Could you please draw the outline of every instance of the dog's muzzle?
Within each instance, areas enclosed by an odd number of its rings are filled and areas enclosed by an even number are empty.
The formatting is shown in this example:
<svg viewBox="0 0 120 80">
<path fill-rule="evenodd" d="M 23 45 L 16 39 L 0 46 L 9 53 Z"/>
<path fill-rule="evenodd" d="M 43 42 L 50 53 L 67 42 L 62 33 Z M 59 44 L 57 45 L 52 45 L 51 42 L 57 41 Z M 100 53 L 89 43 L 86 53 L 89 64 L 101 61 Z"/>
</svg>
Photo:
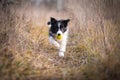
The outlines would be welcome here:
<svg viewBox="0 0 120 80">
<path fill-rule="evenodd" d="M 56 37 L 57 40 L 61 40 L 62 39 L 62 35 L 61 34 L 57 34 Z"/>
</svg>

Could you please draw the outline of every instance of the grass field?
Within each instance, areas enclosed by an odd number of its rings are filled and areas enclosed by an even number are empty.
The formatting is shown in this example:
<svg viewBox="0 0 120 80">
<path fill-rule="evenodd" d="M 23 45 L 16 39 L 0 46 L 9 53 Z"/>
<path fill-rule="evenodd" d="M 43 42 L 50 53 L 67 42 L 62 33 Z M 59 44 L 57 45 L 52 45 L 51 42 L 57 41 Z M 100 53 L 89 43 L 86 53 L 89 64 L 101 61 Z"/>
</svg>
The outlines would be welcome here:
<svg viewBox="0 0 120 80">
<path fill-rule="evenodd" d="M 0 5 L 0 42 L 0 80 L 119 80 L 120 70 L 120 16 L 119 5 L 113 5 L 113 7 L 109 7 L 106 9 L 98 4 L 97 10 L 92 3 L 87 5 L 86 1 L 90 0 L 82 0 L 82 3 L 77 0 L 74 1 L 70 0 L 65 4 L 65 9 L 61 11 L 58 11 L 54 8 L 48 8 L 43 5 L 38 7 L 32 6 L 29 2 L 25 2 L 21 3 L 22 7 L 17 1 L 14 3 L 6 6 Z M 54 17 L 58 19 L 65 19 L 70 18 L 70 22 L 69 24 L 70 30 L 67 48 L 64 59 L 58 56 L 57 50 L 54 46 L 49 43 L 48 38 L 48 31 L 47 22 L 49 21 L 50 17 Z M 114 12 L 112 13 L 111 9 L 115 9 Z"/>
</svg>

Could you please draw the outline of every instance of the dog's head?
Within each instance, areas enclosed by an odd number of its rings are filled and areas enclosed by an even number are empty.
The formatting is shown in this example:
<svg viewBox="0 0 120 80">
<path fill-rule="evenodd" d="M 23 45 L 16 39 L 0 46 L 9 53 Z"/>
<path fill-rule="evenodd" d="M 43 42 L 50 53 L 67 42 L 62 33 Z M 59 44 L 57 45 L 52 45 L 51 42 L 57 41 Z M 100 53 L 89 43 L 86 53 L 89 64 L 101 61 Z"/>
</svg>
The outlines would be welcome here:
<svg viewBox="0 0 120 80">
<path fill-rule="evenodd" d="M 49 22 L 48 23 L 48 24 L 50 28 L 50 32 L 51 32 L 56 35 L 60 35 L 59 36 L 63 34 L 67 31 L 67 27 L 68 23 L 70 20 L 71 19 L 61 20 L 56 20 L 55 18 L 51 17 Z"/>
</svg>

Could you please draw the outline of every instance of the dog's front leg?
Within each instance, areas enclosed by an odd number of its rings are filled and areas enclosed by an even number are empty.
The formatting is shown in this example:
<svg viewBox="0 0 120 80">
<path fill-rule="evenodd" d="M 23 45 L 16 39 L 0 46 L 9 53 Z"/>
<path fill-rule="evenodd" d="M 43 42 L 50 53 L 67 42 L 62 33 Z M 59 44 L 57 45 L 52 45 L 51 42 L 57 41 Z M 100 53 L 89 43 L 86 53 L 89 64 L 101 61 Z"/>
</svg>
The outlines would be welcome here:
<svg viewBox="0 0 120 80">
<path fill-rule="evenodd" d="M 50 43 L 51 43 L 59 49 L 60 48 L 60 44 L 53 39 L 53 37 L 49 37 L 49 39 Z"/>
<path fill-rule="evenodd" d="M 59 55 L 60 57 L 64 57 L 64 54 L 66 50 L 67 38 L 68 37 L 64 37 L 61 43 L 60 48 Z"/>
</svg>

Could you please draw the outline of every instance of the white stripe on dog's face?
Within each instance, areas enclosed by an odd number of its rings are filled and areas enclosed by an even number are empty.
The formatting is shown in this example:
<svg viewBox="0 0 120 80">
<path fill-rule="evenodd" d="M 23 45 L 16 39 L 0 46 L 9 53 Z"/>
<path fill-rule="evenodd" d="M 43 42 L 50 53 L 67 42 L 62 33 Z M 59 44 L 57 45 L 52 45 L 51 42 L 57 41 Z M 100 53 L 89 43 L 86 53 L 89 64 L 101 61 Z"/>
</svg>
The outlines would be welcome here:
<svg viewBox="0 0 120 80">
<path fill-rule="evenodd" d="M 58 24 L 59 29 L 61 24 L 59 21 Z"/>
<path fill-rule="evenodd" d="M 58 30 L 57 35 L 63 35 L 63 33 L 60 28 L 61 24 L 62 23 L 58 22 Z"/>
</svg>

